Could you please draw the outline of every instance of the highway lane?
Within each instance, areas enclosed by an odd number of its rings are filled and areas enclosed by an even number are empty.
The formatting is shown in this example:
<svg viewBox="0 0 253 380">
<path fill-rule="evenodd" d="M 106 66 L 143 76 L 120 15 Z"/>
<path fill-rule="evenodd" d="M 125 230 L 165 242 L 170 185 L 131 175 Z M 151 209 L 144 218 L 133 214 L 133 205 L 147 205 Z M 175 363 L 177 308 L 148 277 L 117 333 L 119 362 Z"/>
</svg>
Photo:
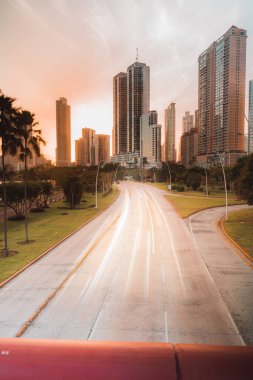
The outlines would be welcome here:
<svg viewBox="0 0 253 380">
<path fill-rule="evenodd" d="M 207 266 L 192 234 L 183 220 L 179 218 L 172 207 L 164 198 L 161 191 L 146 185 L 128 182 L 121 184 L 121 194 L 117 201 L 105 212 L 56 248 L 48 255 L 0 290 L 0 336 L 15 336 L 18 331 L 23 331 L 23 337 L 56 338 L 102 340 L 163 341 L 219 344 L 245 344 L 235 324 L 220 292 Z M 62 284 L 48 304 L 44 301 Z M 21 330 L 32 316 L 34 319 L 27 329 Z M 37 315 L 36 312 L 41 306 L 45 307 Z"/>
</svg>

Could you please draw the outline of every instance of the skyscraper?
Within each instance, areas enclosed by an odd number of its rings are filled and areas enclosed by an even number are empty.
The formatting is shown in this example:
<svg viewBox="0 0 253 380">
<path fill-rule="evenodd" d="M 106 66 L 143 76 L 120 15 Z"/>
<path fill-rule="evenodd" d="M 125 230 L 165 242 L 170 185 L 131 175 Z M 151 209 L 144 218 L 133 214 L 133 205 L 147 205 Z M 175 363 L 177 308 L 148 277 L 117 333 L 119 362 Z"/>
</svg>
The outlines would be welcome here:
<svg viewBox="0 0 253 380">
<path fill-rule="evenodd" d="M 127 153 L 127 73 L 121 72 L 115 76 L 114 75 L 113 82 L 113 122 L 112 145 L 112 150 L 113 156 Z"/>
<path fill-rule="evenodd" d="M 176 103 L 172 102 L 165 111 L 165 161 L 171 161 L 175 162 L 176 160 L 175 139 L 175 127 L 176 113 L 175 104 Z"/>
<path fill-rule="evenodd" d="M 56 166 L 68 166 L 71 162 L 71 130 L 70 111 L 70 107 L 67 103 L 67 99 L 61 98 L 56 101 L 56 145 L 57 143 L 56 152 Z"/>
<path fill-rule="evenodd" d="M 98 165 L 102 162 L 110 162 L 110 135 L 98 134 L 96 134 L 95 137 L 95 164 Z"/>
<path fill-rule="evenodd" d="M 182 119 L 182 133 L 184 133 L 188 132 L 193 128 L 194 124 L 194 116 L 189 113 L 191 112 L 187 111 L 186 110 L 185 114 Z"/>
<path fill-rule="evenodd" d="M 127 68 L 127 74 L 127 152 L 140 152 L 140 118 L 143 113 L 149 112 L 150 104 L 150 68 L 143 63 L 137 61 Z"/>
<path fill-rule="evenodd" d="M 249 154 L 253 153 L 253 80 L 250 80 L 249 85 L 249 103 L 248 122 L 248 154 Z"/>
<path fill-rule="evenodd" d="M 198 98 L 199 120 L 199 130 L 198 155 L 207 155 L 226 152 L 229 156 L 229 160 L 228 165 L 232 165 L 236 160 L 244 151 L 244 118 L 245 96 L 246 43 L 247 32 L 243 29 L 232 26 L 227 32 L 216 41 L 205 51 L 199 57 L 199 79 Z"/>
<path fill-rule="evenodd" d="M 95 144 L 94 140 L 95 136 L 95 130 L 88 128 L 83 128 L 82 131 L 82 138 L 79 138 L 81 139 L 75 141 L 75 155 L 76 159 L 75 160 L 77 165 L 87 166 L 94 165 L 95 163 Z"/>
<path fill-rule="evenodd" d="M 158 124 L 157 119 L 157 111 L 151 111 L 143 114 L 142 113 L 140 126 L 141 144 L 140 157 L 145 160 L 150 164 L 156 164 L 161 162 L 161 125 Z"/>
</svg>

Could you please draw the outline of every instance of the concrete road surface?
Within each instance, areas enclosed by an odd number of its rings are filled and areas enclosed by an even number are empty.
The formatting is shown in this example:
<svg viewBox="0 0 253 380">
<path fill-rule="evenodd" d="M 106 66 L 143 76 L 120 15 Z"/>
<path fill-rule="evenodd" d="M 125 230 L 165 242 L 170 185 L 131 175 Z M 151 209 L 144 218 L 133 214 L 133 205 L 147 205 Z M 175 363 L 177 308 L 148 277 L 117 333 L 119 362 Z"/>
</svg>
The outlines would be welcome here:
<svg viewBox="0 0 253 380">
<path fill-rule="evenodd" d="M 205 237 L 210 235 L 207 223 L 198 220 L 199 225 L 192 220 L 188 223 L 180 219 L 172 207 L 163 196 L 163 192 L 149 186 L 131 182 L 120 184 L 121 193 L 117 201 L 106 211 L 53 250 L 45 257 L 0 290 L 0 337 L 13 337 L 18 333 L 25 337 L 100 340 L 182 342 L 236 345 L 252 342 L 252 316 L 248 315 L 252 307 L 252 298 L 245 297 L 244 304 L 248 318 L 235 318 L 236 314 L 243 314 L 240 298 L 243 291 L 253 294 L 252 271 L 226 244 L 216 232 L 211 242 Z M 247 326 L 236 325 L 234 321 L 243 321 Z M 231 288 L 233 293 L 231 297 L 227 296 Z"/>
</svg>

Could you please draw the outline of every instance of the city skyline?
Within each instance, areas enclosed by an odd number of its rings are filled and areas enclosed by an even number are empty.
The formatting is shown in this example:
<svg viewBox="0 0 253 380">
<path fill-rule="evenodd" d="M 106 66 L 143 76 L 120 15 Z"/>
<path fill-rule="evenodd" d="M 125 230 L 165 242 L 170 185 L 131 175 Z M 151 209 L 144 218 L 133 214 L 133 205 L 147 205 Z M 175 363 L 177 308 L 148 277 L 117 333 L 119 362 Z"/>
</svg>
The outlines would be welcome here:
<svg viewBox="0 0 253 380">
<path fill-rule="evenodd" d="M 48 144 L 42 151 L 54 159 L 56 143 L 55 99 L 66 97 L 71 107 L 72 143 L 72 160 L 74 160 L 74 142 L 80 135 L 81 129 L 85 127 L 96 129 L 97 133 L 111 134 L 113 124 L 111 83 L 113 75 L 134 62 L 137 46 L 139 50 L 139 60 L 148 64 L 152 69 L 151 84 L 151 100 L 150 109 L 156 109 L 163 125 L 163 113 L 168 104 L 173 101 L 177 104 L 176 131 L 176 150 L 181 133 L 181 121 L 186 110 L 193 114 L 197 108 L 198 66 L 198 56 L 214 41 L 233 25 L 247 30 L 246 101 L 245 111 L 248 116 L 248 83 L 253 77 L 253 28 L 252 21 L 253 5 L 251 1 L 228 1 L 200 2 L 194 1 L 190 4 L 184 1 L 159 1 L 154 4 L 148 1 L 130 1 L 127 5 L 113 1 L 96 3 L 89 1 L 76 1 L 75 8 L 63 1 L 48 1 L 44 2 L 23 0 L 0 1 L 0 32 L 3 40 L 2 53 L 4 58 L 0 62 L 1 89 L 5 94 L 17 98 L 17 105 L 21 105 L 35 113 Z M 245 133 L 248 128 L 245 122 Z"/>
</svg>

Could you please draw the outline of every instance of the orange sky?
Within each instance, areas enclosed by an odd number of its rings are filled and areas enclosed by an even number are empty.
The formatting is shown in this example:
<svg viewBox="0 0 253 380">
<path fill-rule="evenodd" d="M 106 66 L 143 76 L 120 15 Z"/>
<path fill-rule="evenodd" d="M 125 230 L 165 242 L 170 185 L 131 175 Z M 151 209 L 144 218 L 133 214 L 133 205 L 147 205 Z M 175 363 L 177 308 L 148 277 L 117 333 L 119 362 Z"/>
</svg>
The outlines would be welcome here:
<svg viewBox="0 0 253 380">
<path fill-rule="evenodd" d="M 181 132 L 181 120 L 185 110 L 193 112 L 197 107 L 197 56 L 225 32 L 233 24 L 246 29 L 248 33 L 246 94 L 248 94 L 248 81 L 253 78 L 253 0 L 218 0 L 190 0 L 127 0 L 0 0 L 0 34 L 1 38 L 0 87 L 4 94 L 17 98 L 17 104 L 35 113 L 47 143 L 43 153 L 54 159 L 55 155 L 55 100 L 60 97 L 66 97 L 71 107 L 72 131 L 72 142 L 81 136 L 81 128 L 86 126 L 95 129 L 97 133 L 111 134 L 112 124 L 112 77 L 120 71 L 124 71 L 135 59 L 135 48 L 139 47 L 139 60 L 150 66 L 151 82 L 151 108 L 158 111 L 160 124 L 164 124 L 164 110 L 172 100 L 176 102 L 177 124 L 177 142 Z M 74 160 L 74 143 L 72 156 Z"/>
</svg>

